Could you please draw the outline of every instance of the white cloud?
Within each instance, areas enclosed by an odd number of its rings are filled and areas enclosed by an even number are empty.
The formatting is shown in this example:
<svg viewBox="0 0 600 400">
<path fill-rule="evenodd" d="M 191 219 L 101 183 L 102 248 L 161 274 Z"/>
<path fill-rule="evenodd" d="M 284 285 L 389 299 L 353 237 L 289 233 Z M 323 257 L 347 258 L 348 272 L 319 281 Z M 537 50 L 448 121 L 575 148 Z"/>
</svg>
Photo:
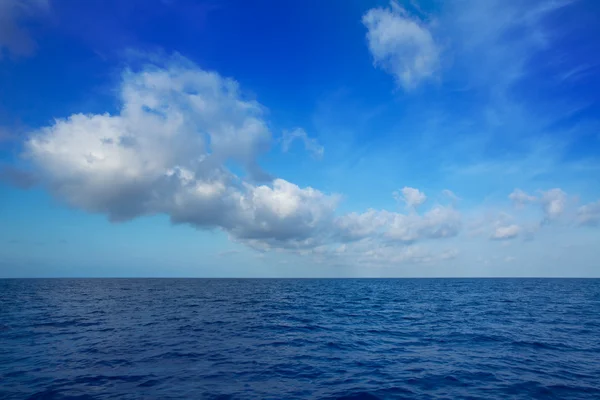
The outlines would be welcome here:
<svg viewBox="0 0 600 400">
<path fill-rule="evenodd" d="M 600 225 L 600 201 L 595 201 L 597 202 L 592 203 L 582 206 L 578 209 L 577 216 L 578 223 L 582 225 L 595 226 Z"/>
<path fill-rule="evenodd" d="M 393 195 L 396 200 L 400 202 L 404 202 L 408 208 L 415 209 L 426 201 L 427 197 L 424 193 L 419 190 L 415 188 L 405 187 L 399 191 L 393 192 Z"/>
<path fill-rule="evenodd" d="M 490 237 L 491 239 L 496 240 L 503 240 L 512 239 L 517 237 L 521 231 L 521 228 L 515 224 L 505 226 L 501 226 L 497 227 Z"/>
<path fill-rule="evenodd" d="M 385 236 L 394 240 L 409 241 L 414 241 L 426 238 L 432 239 L 453 237 L 457 235 L 461 227 L 461 217 L 459 213 L 451 207 L 447 207 L 437 206 L 432 209 L 421 216 L 394 214 L 391 219 L 392 219 L 391 227 Z"/>
<path fill-rule="evenodd" d="M 520 189 L 515 189 L 509 196 L 509 198 L 517 208 L 521 208 L 525 205 L 534 202 L 538 199 L 534 196 L 528 195 L 528 194 Z"/>
<path fill-rule="evenodd" d="M 540 199 L 546 219 L 547 221 L 555 219 L 562 215 L 564 211 L 567 204 L 567 197 L 566 193 L 562 190 L 558 188 L 554 188 L 544 192 L 541 192 L 541 199 Z"/>
<path fill-rule="evenodd" d="M 388 8 L 372 8 L 363 16 L 362 21 L 367 29 L 367 37 L 369 49 L 373 57 L 375 65 L 383 69 L 394 76 L 398 84 L 406 90 L 414 89 L 421 81 L 431 78 L 438 69 L 440 51 L 427 25 L 418 19 L 410 16 L 399 4 L 392 0 Z"/>
<path fill-rule="evenodd" d="M 273 141 L 264 117 L 265 107 L 243 95 L 235 81 L 201 69 L 181 57 L 174 57 L 162 63 L 150 65 L 140 70 L 125 72 L 119 89 L 121 108 L 114 114 L 77 114 L 57 119 L 50 125 L 32 132 L 25 146 L 25 155 L 36 173 L 35 182 L 46 187 L 60 199 L 80 209 L 106 215 L 114 222 L 152 214 L 167 214 L 174 223 L 188 224 L 201 229 L 220 229 L 236 241 L 262 251 L 283 251 L 334 264 L 382 265 L 388 263 L 422 263 L 441 262 L 458 256 L 458 249 L 439 249 L 440 238 L 453 247 L 455 238 L 460 235 L 464 222 L 471 223 L 453 206 L 435 205 L 423 211 L 416 210 L 425 203 L 427 196 L 417 188 L 405 187 L 393 195 L 408 206 L 406 213 L 371 209 L 361 213 L 337 213 L 340 197 L 276 178 L 258 182 L 270 175 L 261 170 L 257 161 Z M 484 220 L 481 235 L 486 239 L 508 239 L 527 234 L 527 224 L 501 213 L 496 218 Z M 561 215 L 566 207 L 566 195 L 560 188 L 541 193 L 538 204 L 542 204 L 548 219 Z M 591 205 L 580 208 L 580 221 L 589 221 L 597 209 Z M 515 201 L 533 201 L 532 196 L 516 191 L 510 196 Z M 243 175 L 236 175 L 227 167 L 232 163 L 242 168 Z"/>
<path fill-rule="evenodd" d="M 42 14 L 48 13 L 49 7 L 48 0 L 2 0 L 0 3 L 0 60 L 2 57 L 5 49 L 11 56 L 18 57 L 31 56 L 35 51 L 37 46 L 35 42 L 31 37 L 29 32 L 21 24 L 22 20 L 34 18 Z"/>
<path fill-rule="evenodd" d="M 363 239 L 372 236 L 378 235 L 381 229 L 389 223 L 388 213 L 389 212 L 371 209 L 363 213 L 359 213 L 353 212 L 337 218 L 335 222 L 340 237 L 342 241 L 350 241 Z"/>
<path fill-rule="evenodd" d="M 37 172 L 38 181 L 58 197 L 73 206 L 91 212 L 105 214 L 115 222 L 153 214 L 167 214 L 174 223 L 182 223 L 205 229 L 219 229 L 229 234 L 232 239 L 262 251 L 276 249 L 305 254 L 348 254 L 349 250 L 370 241 L 370 249 L 381 248 L 372 258 L 381 258 L 383 253 L 394 253 L 393 259 L 426 259 L 426 255 L 412 256 L 406 245 L 422 240 L 457 236 L 461 225 L 460 214 L 451 207 L 435 207 L 419 216 L 414 209 L 427 199 L 418 189 L 405 187 L 402 191 L 403 199 L 413 212 L 409 215 L 381 210 L 335 216 L 339 195 L 329 195 L 310 187 L 302 188 L 283 179 L 273 179 L 262 184 L 255 183 L 257 179 L 267 175 L 257 164 L 258 157 L 270 147 L 271 134 L 263 118 L 264 106 L 243 96 L 235 81 L 201 69 L 182 57 L 174 57 L 160 65 L 154 64 L 137 71 L 125 71 L 120 87 L 121 109 L 115 114 L 75 114 L 33 132 L 25 145 L 25 154 Z M 232 162 L 243 167 L 247 177 L 236 176 L 225 165 Z M 298 129 L 290 137 L 303 137 Z M 349 244 L 349 249 L 341 251 L 343 244 Z"/>
<path fill-rule="evenodd" d="M 338 233 L 343 240 L 358 240 L 373 237 L 378 237 L 385 241 L 409 243 L 426 239 L 434 239 L 454 237 L 458 234 L 462 226 L 460 213 L 451 207 L 437 206 L 421 215 L 413 214 L 409 215 L 381 210 L 370 210 L 362 214 L 352 213 L 339 217 L 336 221 Z"/>
<path fill-rule="evenodd" d="M 222 228 L 239 240 L 252 239 L 273 243 L 306 239 L 332 216 L 338 197 L 326 195 L 312 188 L 301 188 L 282 179 L 276 179 L 269 185 L 253 185 L 252 181 L 267 175 L 258 166 L 256 159 L 270 145 L 271 135 L 262 117 L 263 108 L 259 103 L 244 98 L 235 81 L 223 78 L 215 73 L 204 71 L 182 58 L 174 58 L 164 67 L 150 66 L 140 71 L 129 71 L 124 74 L 120 90 L 122 106 L 118 114 L 74 115 L 34 132 L 26 145 L 26 155 L 39 170 L 41 179 L 52 192 L 72 205 L 88 211 L 107 214 L 111 220 L 125 220 L 142 215 L 168 213 L 174 222 L 191 224 L 203 228 Z M 232 173 L 224 166 L 230 160 L 244 167 L 250 179 L 245 181 Z"/>
<path fill-rule="evenodd" d="M 300 128 L 297 128 L 291 131 L 284 131 L 282 138 L 282 149 L 284 152 L 288 152 L 292 144 L 295 140 L 299 140 L 303 142 L 305 149 L 313 154 L 314 157 L 319 158 L 323 157 L 324 151 L 324 147 L 320 145 L 318 141 L 314 138 L 310 138 L 304 130 Z"/>
</svg>

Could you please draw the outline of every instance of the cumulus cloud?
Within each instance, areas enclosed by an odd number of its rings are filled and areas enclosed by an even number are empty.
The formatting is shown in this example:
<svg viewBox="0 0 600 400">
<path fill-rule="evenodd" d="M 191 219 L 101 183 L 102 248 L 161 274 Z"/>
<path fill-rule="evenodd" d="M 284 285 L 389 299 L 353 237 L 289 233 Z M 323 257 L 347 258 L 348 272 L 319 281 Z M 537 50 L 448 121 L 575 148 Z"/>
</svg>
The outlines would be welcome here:
<svg viewBox="0 0 600 400">
<path fill-rule="evenodd" d="M 399 191 L 396 191 L 392 194 L 397 201 L 405 203 L 408 208 L 415 209 L 426 201 L 427 198 L 425 194 L 419 190 L 415 188 L 405 187 Z"/>
<path fill-rule="evenodd" d="M 174 57 L 160 63 L 150 64 L 139 70 L 127 70 L 123 75 L 119 90 L 121 108 L 114 114 L 77 114 L 57 119 L 50 125 L 31 132 L 25 144 L 25 157 L 31 164 L 39 183 L 68 204 L 89 212 L 105 214 L 111 221 L 121 221 L 152 214 L 167 214 L 174 223 L 188 224 L 201 229 L 220 229 L 236 241 L 262 251 L 274 250 L 316 255 L 344 262 L 345 257 L 358 259 L 357 253 L 369 242 L 369 258 L 374 262 L 389 254 L 392 260 L 431 260 L 438 256 L 428 250 L 416 252 L 407 248 L 419 241 L 457 236 L 461 225 L 460 215 L 454 208 L 437 206 L 420 215 L 415 210 L 427 197 L 417 189 L 405 187 L 401 192 L 403 200 L 411 209 L 410 215 L 382 210 L 336 215 L 339 197 L 277 178 L 260 183 L 259 178 L 270 175 L 260 169 L 257 159 L 270 147 L 272 137 L 264 118 L 265 108 L 254 100 L 246 98 L 235 81 L 202 69 L 182 57 Z M 297 129 L 288 134 L 287 140 L 309 140 L 304 131 Z M 241 166 L 246 175 L 237 176 L 227 166 L 231 163 Z"/>
<path fill-rule="evenodd" d="M 36 179 L 28 184 L 41 184 L 66 203 L 89 212 L 105 214 L 110 220 L 120 221 L 153 214 L 166 214 L 175 223 L 188 224 L 201 229 L 218 229 L 229 235 L 231 239 L 261 251 L 286 251 L 332 264 L 360 263 L 366 265 L 440 262 L 459 256 L 456 249 L 429 248 L 431 242 L 459 236 L 465 219 L 454 206 L 435 205 L 425 210 L 420 210 L 428 197 L 417 188 L 404 187 L 393 195 L 408 207 L 405 213 L 379 209 L 338 214 L 339 196 L 270 176 L 260 168 L 258 160 L 271 146 L 272 136 L 265 118 L 265 107 L 244 95 L 235 81 L 204 70 L 182 57 L 173 57 L 135 70 L 125 70 L 118 90 L 121 106 L 115 114 L 74 114 L 29 133 L 23 152 Z M 543 207 L 547 219 L 558 218 L 567 206 L 566 195 L 561 189 L 551 189 L 537 198 L 516 190 L 509 198 L 518 203 L 535 202 Z M 485 239 L 504 240 L 527 234 L 526 226 L 502 213 L 493 219 L 486 219 L 482 229 Z M 593 203 L 579 209 L 579 222 L 590 224 L 598 222 L 598 205 Z M 303 131 L 294 130 L 290 140 L 309 138 Z M 4 179 L 28 178 L 13 171 Z M 232 163 L 241 169 L 236 175 L 230 168 Z"/>
<path fill-rule="evenodd" d="M 399 86 L 407 90 L 413 89 L 422 81 L 432 77 L 438 69 L 440 51 L 427 25 L 422 21 L 412 16 L 396 2 L 392 1 L 389 7 L 385 8 L 380 7 L 371 9 L 363 16 L 362 21 L 367 29 L 367 36 L 368 46 L 374 60 L 374 64 L 394 76 Z"/>
<path fill-rule="evenodd" d="M 5 51 L 13 57 L 22 57 L 31 56 L 35 51 L 37 46 L 27 29 L 22 26 L 22 21 L 34 18 L 49 11 L 49 5 L 47 0 L 2 0 L 0 3 L 0 57 L 1 59 Z"/>
<path fill-rule="evenodd" d="M 112 221 L 126 220 L 142 215 L 165 213 L 176 223 L 188 223 L 201 228 L 222 228 L 239 240 L 256 239 L 275 242 L 306 238 L 332 215 L 338 199 L 311 188 L 301 188 L 280 178 L 262 186 L 251 183 L 264 174 L 255 159 L 268 148 L 272 137 L 263 116 L 263 107 L 255 101 L 244 98 L 235 81 L 201 69 L 184 59 L 175 57 L 164 66 L 151 65 L 139 71 L 128 71 L 124 74 L 120 89 L 122 107 L 117 114 L 71 115 L 33 133 L 25 146 L 27 158 L 38 168 L 43 183 L 56 195 L 70 204 L 84 210 L 106 214 Z M 243 179 L 231 173 L 224 165 L 229 161 L 237 163 L 246 169 L 248 179 Z"/>
<path fill-rule="evenodd" d="M 567 194 L 561 188 L 555 188 L 545 191 L 539 191 L 540 195 L 539 197 L 527 194 L 527 193 L 519 189 L 515 189 L 509 196 L 516 208 L 522 208 L 528 204 L 534 203 L 541 207 L 544 214 L 544 220 L 541 222 L 548 222 L 557 219 L 564 213 L 567 206 L 568 200 Z"/>
<path fill-rule="evenodd" d="M 314 157 L 319 158 L 323 157 L 324 152 L 324 148 L 315 138 L 310 138 L 304 130 L 300 128 L 297 128 L 291 131 L 284 131 L 281 142 L 282 149 L 284 152 L 288 152 L 293 142 L 297 140 L 301 141 L 304 145 L 305 149 L 311 153 Z"/>
<path fill-rule="evenodd" d="M 583 225 L 592 226 L 596 226 L 600 225 L 600 200 L 580 207 L 577 212 L 577 219 L 579 224 Z"/>
<path fill-rule="evenodd" d="M 505 240 L 512 239 L 517 237 L 521 231 L 521 228 L 515 224 L 504 226 L 499 226 L 495 229 L 490 238 L 494 240 Z"/>
</svg>

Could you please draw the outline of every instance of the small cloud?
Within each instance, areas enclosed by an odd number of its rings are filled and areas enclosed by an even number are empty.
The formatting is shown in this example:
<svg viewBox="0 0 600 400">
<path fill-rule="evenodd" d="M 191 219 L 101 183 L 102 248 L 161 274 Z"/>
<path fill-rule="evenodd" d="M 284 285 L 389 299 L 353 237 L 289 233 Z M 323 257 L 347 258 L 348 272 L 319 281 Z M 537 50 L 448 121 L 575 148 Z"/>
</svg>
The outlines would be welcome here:
<svg viewBox="0 0 600 400">
<path fill-rule="evenodd" d="M 405 203 L 407 207 L 411 209 L 415 209 L 421 205 L 426 201 L 427 197 L 424 193 L 419 190 L 415 188 L 405 187 L 399 191 L 392 192 L 395 200 L 396 198 L 396 201 Z"/>
<path fill-rule="evenodd" d="M 322 158 L 324 153 L 324 147 L 314 138 L 310 138 L 304 130 L 300 128 L 297 128 L 291 131 L 284 131 L 281 141 L 281 144 L 283 152 L 288 152 L 291 146 L 294 141 L 299 140 L 303 142 L 305 149 L 311 153 L 316 158 Z"/>
<path fill-rule="evenodd" d="M 537 198 L 528 194 L 522 190 L 520 189 L 516 189 L 508 196 L 509 198 L 517 208 L 521 208 L 525 206 L 526 204 L 534 202 L 538 199 Z"/>
<path fill-rule="evenodd" d="M 567 201 L 567 197 L 566 193 L 562 190 L 558 188 L 554 188 L 544 192 L 541 192 L 541 201 L 546 219 L 547 221 L 556 219 L 563 213 L 566 207 Z"/>
<path fill-rule="evenodd" d="M 431 78 L 438 69 L 440 51 L 427 25 L 418 18 L 410 16 L 406 10 L 395 1 L 391 1 L 389 8 L 371 8 L 361 19 L 367 30 L 368 47 L 373 57 L 374 65 L 381 68 L 392 75 L 396 80 L 397 84 L 407 91 L 415 88 L 421 81 Z"/>
<path fill-rule="evenodd" d="M 495 240 L 505 240 L 512 239 L 518 236 L 521 230 L 519 226 L 515 224 L 511 224 L 513 225 L 503 226 L 497 227 L 490 237 L 490 239 Z"/>
<path fill-rule="evenodd" d="M 516 259 L 515 257 L 511 256 L 506 256 L 504 259 L 505 262 L 507 263 L 511 263 L 515 261 Z"/>
</svg>

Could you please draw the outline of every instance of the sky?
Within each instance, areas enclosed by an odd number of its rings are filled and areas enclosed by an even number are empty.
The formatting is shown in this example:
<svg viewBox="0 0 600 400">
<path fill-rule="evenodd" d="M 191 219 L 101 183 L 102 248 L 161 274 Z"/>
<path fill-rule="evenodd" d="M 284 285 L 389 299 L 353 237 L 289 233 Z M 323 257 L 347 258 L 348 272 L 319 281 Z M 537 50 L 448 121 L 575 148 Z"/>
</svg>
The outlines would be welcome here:
<svg viewBox="0 0 600 400">
<path fill-rule="evenodd" d="M 0 0 L 0 277 L 600 277 L 600 3 L 593 0 L 413 0 L 402 1 L 338 0 L 324 1 L 160 0 Z"/>
</svg>

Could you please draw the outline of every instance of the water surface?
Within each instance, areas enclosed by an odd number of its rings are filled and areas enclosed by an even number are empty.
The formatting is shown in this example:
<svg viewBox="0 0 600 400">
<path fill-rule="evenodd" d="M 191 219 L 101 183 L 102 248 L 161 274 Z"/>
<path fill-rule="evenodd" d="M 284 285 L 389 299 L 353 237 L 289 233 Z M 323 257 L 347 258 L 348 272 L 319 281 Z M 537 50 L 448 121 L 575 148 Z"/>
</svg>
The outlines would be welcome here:
<svg viewBox="0 0 600 400">
<path fill-rule="evenodd" d="M 492 399 L 521 398 L 600 399 L 600 280 L 556 279 L 348 279 L 333 280 L 169 279 L 33 279 L 29 280 L 0 280 L 0 399 L 142 399 L 151 398 L 238 399 L 254 398 L 277 399 L 323 398 Z"/>
</svg>

